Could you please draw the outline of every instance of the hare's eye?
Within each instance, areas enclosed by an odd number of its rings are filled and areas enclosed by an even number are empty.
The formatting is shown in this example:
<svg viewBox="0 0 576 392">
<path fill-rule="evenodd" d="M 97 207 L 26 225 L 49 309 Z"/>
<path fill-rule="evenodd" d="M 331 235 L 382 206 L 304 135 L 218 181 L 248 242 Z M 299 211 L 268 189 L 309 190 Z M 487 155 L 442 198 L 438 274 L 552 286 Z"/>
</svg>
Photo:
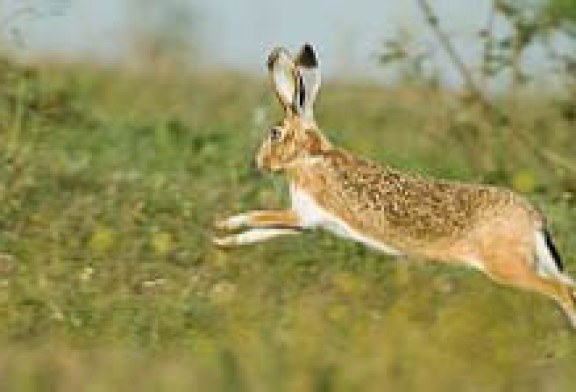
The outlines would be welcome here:
<svg viewBox="0 0 576 392">
<path fill-rule="evenodd" d="M 281 139 L 282 133 L 281 129 L 278 127 L 274 127 L 270 129 L 270 139 L 273 141 L 277 141 Z"/>
</svg>

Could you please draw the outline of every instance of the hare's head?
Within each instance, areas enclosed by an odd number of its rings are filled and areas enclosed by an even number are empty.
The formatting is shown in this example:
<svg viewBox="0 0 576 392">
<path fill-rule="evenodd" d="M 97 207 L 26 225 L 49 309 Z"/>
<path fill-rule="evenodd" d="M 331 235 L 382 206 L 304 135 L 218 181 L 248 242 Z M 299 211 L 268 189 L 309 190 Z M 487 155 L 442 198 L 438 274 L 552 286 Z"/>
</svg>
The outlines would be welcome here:
<svg viewBox="0 0 576 392">
<path fill-rule="evenodd" d="M 283 121 L 270 128 L 261 146 L 256 159 L 259 169 L 274 171 L 282 171 L 329 148 L 329 143 L 317 128 L 313 114 L 313 106 L 320 84 L 320 75 L 316 53 L 310 44 L 305 44 L 294 61 L 288 52 L 281 48 L 277 48 L 272 51 L 268 59 L 268 67 L 271 81 L 278 99 L 285 111 L 285 117 Z"/>
</svg>

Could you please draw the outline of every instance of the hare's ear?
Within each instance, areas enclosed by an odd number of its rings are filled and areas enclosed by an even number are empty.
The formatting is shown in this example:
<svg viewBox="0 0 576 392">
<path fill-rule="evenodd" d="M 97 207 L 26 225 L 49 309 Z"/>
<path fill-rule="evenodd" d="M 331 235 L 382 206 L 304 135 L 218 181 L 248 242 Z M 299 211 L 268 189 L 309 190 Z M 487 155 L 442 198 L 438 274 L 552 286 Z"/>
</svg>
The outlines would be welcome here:
<svg viewBox="0 0 576 392">
<path fill-rule="evenodd" d="M 271 81 L 280 102 L 285 109 L 287 113 L 295 114 L 299 112 L 297 101 L 297 96 L 299 93 L 299 77 L 295 65 L 288 52 L 282 48 L 275 48 L 268 57 L 267 63 L 270 74 Z"/>
<path fill-rule="evenodd" d="M 305 119 L 312 122 L 314 121 L 313 108 L 314 104 L 321 82 L 321 77 L 318 62 L 317 54 L 311 44 L 307 43 L 302 46 L 302 47 L 295 61 L 300 83 L 298 95 L 300 112 Z"/>
</svg>

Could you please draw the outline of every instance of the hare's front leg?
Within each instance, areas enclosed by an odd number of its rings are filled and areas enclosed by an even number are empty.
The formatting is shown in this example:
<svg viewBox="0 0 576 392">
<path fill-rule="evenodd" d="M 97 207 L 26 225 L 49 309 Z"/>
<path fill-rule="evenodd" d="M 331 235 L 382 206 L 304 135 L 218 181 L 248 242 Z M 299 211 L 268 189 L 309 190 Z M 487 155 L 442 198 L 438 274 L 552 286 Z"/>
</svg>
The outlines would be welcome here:
<svg viewBox="0 0 576 392">
<path fill-rule="evenodd" d="M 223 237 L 217 237 L 213 238 L 213 243 L 218 246 L 223 247 L 227 247 L 247 245 L 267 240 L 276 237 L 284 235 L 291 235 L 300 233 L 299 229 L 283 228 L 255 228 L 236 234 Z"/>
<path fill-rule="evenodd" d="M 264 210 L 260 211 L 251 211 L 243 214 L 235 215 L 225 219 L 217 221 L 215 224 L 216 228 L 222 230 L 235 230 L 242 227 L 265 228 L 285 228 L 298 229 L 301 227 L 299 218 L 293 211 L 287 210 Z"/>
<path fill-rule="evenodd" d="M 278 236 L 295 234 L 299 234 L 302 229 L 300 222 L 297 216 L 294 212 L 287 210 L 268 210 L 266 211 L 252 211 L 227 218 L 216 222 L 215 225 L 217 229 L 224 230 L 235 230 L 244 227 L 252 227 L 248 230 L 237 234 L 219 238 L 214 238 L 213 241 L 216 245 L 224 247 L 246 245 L 267 240 Z"/>
</svg>

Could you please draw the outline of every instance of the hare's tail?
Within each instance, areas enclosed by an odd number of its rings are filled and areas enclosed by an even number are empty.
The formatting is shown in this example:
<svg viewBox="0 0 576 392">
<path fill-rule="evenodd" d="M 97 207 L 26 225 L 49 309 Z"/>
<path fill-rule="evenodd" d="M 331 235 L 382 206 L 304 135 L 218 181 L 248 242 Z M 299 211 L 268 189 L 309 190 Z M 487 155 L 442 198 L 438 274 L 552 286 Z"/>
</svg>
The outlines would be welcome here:
<svg viewBox="0 0 576 392">
<path fill-rule="evenodd" d="M 548 230 L 544 228 L 536 232 L 536 250 L 535 261 L 538 273 L 544 276 L 560 281 L 565 284 L 574 288 L 576 288 L 576 284 L 573 279 L 564 272 L 565 268 L 561 257 Z"/>
<path fill-rule="evenodd" d="M 536 232 L 536 254 L 535 261 L 538 274 L 554 280 L 560 283 L 563 287 L 564 294 L 563 298 L 558 298 L 559 304 L 568 318 L 572 327 L 576 329 L 576 282 L 568 275 L 564 271 L 564 264 L 548 230 L 544 228 Z"/>
</svg>

